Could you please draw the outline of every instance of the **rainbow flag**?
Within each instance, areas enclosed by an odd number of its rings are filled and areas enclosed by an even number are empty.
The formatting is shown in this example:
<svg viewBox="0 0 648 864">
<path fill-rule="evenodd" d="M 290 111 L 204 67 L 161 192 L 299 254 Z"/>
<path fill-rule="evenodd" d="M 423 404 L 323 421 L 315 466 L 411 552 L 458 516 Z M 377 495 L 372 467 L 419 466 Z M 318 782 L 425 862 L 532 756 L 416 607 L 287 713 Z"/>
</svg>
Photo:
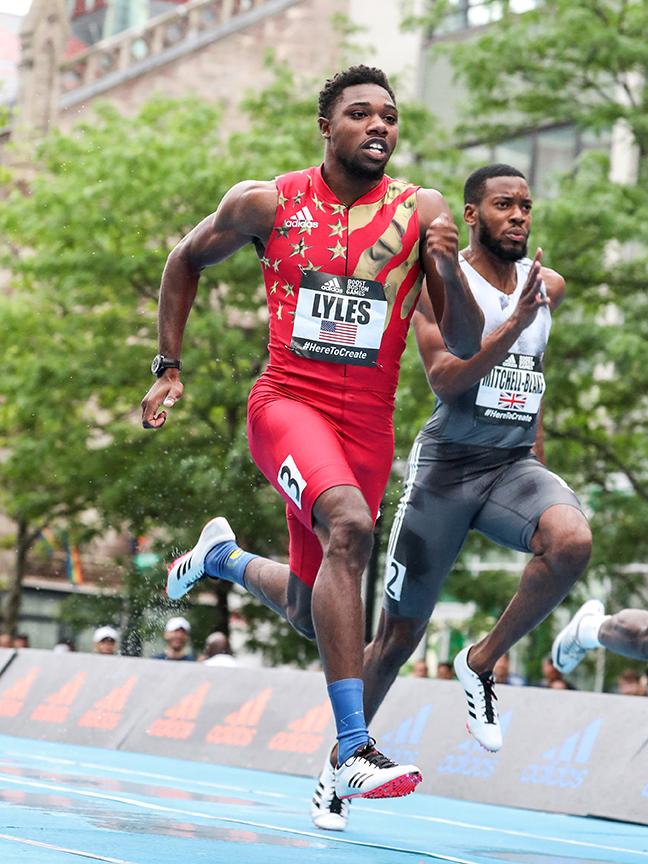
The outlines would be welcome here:
<svg viewBox="0 0 648 864">
<path fill-rule="evenodd" d="M 79 551 L 77 546 L 67 547 L 67 577 L 69 582 L 76 585 L 83 584 L 84 580 Z"/>
</svg>

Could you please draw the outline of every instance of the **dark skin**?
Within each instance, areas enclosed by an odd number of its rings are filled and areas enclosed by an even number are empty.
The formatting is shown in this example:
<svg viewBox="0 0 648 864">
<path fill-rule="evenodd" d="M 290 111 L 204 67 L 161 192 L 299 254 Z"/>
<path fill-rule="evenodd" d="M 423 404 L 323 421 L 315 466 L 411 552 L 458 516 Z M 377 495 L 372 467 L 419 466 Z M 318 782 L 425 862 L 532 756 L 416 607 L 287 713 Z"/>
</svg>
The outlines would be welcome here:
<svg viewBox="0 0 648 864">
<path fill-rule="evenodd" d="M 373 517 L 359 488 L 340 486 L 324 491 L 313 507 L 313 529 L 322 545 L 325 556 L 311 595 L 288 571 L 257 558 L 248 565 L 245 576 L 247 589 L 303 632 L 316 637 L 327 681 L 362 677 L 363 615 L 360 587 L 362 576 L 370 556 L 373 540 Z M 275 182 L 245 181 L 230 189 L 217 209 L 186 236 L 170 254 L 162 278 L 159 309 L 159 350 L 163 355 L 180 358 L 185 325 L 196 294 L 200 274 L 203 268 L 221 262 L 247 243 L 253 243 L 260 255 L 269 241 L 279 197 Z M 345 88 L 333 107 L 329 118 L 319 118 L 320 131 L 325 143 L 323 174 L 326 182 L 341 202 L 349 206 L 377 185 L 398 140 L 398 111 L 389 93 L 377 84 L 360 84 Z M 449 349 L 464 357 L 479 349 L 483 317 L 468 288 L 458 263 L 458 230 L 440 193 L 428 189 L 417 192 L 420 232 L 420 255 L 429 298 Z M 178 370 L 167 370 L 152 386 L 142 402 L 143 427 L 158 430 L 167 420 L 167 411 L 182 395 L 183 387 Z M 311 621 L 314 635 L 297 623 L 298 611 Z"/>
<path fill-rule="evenodd" d="M 575 507 L 559 504 L 546 509 L 531 540 L 533 557 L 524 569 L 518 590 L 489 634 L 473 646 L 468 657 L 471 668 L 479 674 L 491 671 L 497 660 L 525 635 L 537 626 L 562 600 L 587 565 L 591 549 L 591 533 L 585 517 Z M 500 361 L 544 305 L 554 311 L 564 298 L 565 282 L 559 274 L 541 265 L 543 251 L 538 248 L 516 308 L 505 322 L 483 338 L 481 350 L 467 360 L 454 357 L 446 349 L 431 307 L 424 296 L 413 318 L 417 344 L 430 385 L 443 400 L 449 402 L 474 386 Z M 471 266 L 503 294 L 511 294 L 518 283 L 515 262 L 506 258 L 509 254 L 523 256 L 531 226 L 532 201 L 526 181 L 518 177 L 489 178 L 481 202 L 465 206 L 464 219 L 469 229 L 469 245 L 462 253 Z M 428 619 L 399 619 L 382 610 L 376 638 L 365 650 L 365 712 L 371 718 L 382 702 L 401 666 L 415 649 L 427 627 Z M 500 245 L 501 253 L 497 254 L 480 241 L 480 225 L 486 227 L 491 237 Z"/>
</svg>

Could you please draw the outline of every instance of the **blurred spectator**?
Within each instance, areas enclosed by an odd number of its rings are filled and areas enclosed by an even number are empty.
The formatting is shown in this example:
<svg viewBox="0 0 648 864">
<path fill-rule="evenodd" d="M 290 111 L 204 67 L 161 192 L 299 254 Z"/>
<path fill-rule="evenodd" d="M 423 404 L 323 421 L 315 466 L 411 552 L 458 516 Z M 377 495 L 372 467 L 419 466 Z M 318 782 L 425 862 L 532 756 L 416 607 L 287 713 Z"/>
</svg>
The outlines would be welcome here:
<svg viewBox="0 0 648 864">
<path fill-rule="evenodd" d="M 499 658 L 496 662 L 493 669 L 493 677 L 496 684 L 505 684 L 515 686 L 523 686 L 527 683 L 523 676 L 510 672 L 510 660 L 508 652 Z"/>
<path fill-rule="evenodd" d="M 224 633 L 216 631 L 209 634 L 206 640 L 205 645 L 203 661 L 206 666 L 234 666 L 238 665 L 236 660 L 232 652 L 228 637 Z"/>
<path fill-rule="evenodd" d="M 116 653 L 118 634 L 116 630 L 110 626 L 102 626 L 95 630 L 93 637 L 94 651 L 99 654 L 112 655 Z"/>
<path fill-rule="evenodd" d="M 52 650 L 56 653 L 61 653 L 72 652 L 76 650 L 76 647 L 73 639 L 69 638 L 65 638 L 60 640 L 57 644 L 55 644 Z"/>
<path fill-rule="evenodd" d="M 420 658 L 413 661 L 412 672 L 413 677 L 425 678 L 429 678 L 429 671 L 427 663 L 425 659 Z"/>
<path fill-rule="evenodd" d="M 564 677 L 558 669 L 554 665 L 551 656 L 549 655 L 542 660 L 542 677 L 538 684 L 541 687 L 552 687 L 558 690 L 561 686 L 560 682 L 563 682 L 567 685 L 565 689 L 570 689 L 568 682 L 565 681 Z"/>
<path fill-rule="evenodd" d="M 633 668 L 626 668 L 617 678 L 617 692 L 622 695 L 627 695 L 646 696 L 646 687 L 639 674 Z"/>
<path fill-rule="evenodd" d="M 10 648 L 14 647 L 14 642 L 12 637 L 10 633 L 3 631 L 0 634 L 0 648 Z"/>
<path fill-rule="evenodd" d="M 30 648 L 30 636 L 26 633 L 17 633 L 14 642 L 14 648 Z"/>
<path fill-rule="evenodd" d="M 169 619 L 165 627 L 164 638 L 167 644 L 165 651 L 152 655 L 154 659 L 161 659 L 179 661 L 194 661 L 195 657 L 187 647 L 190 638 L 191 628 L 190 623 L 183 617 L 177 616 Z"/>
<path fill-rule="evenodd" d="M 449 661 L 445 661 L 437 664 L 437 673 L 436 675 L 437 679 L 448 680 L 454 680 L 454 670 L 452 665 Z"/>
</svg>

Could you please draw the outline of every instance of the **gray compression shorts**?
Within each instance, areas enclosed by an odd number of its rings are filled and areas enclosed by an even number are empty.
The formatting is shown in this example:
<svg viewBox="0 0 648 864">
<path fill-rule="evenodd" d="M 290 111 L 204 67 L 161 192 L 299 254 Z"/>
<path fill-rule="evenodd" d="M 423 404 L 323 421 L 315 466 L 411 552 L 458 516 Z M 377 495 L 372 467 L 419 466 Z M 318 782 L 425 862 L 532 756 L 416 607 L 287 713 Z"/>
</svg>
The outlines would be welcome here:
<svg viewBox="0 0 648 864">
<path fill-rule="evenodd" d="M 507 450 L 435 442 L 421 432 L 411 450 L 404 489 L 391 530 L 386 561 L 384 607 L 390 613 L 400 617 L 429 618 L 445 580 L 470 530 L 474 529 L 500 545 L 519 551 L 531 552 L 530 543 L 543 511 L 556 504 L 570 505 L 583 512 L 578 498 L 562 479 L 550 471 L 526 448 Z"/>
</svg>

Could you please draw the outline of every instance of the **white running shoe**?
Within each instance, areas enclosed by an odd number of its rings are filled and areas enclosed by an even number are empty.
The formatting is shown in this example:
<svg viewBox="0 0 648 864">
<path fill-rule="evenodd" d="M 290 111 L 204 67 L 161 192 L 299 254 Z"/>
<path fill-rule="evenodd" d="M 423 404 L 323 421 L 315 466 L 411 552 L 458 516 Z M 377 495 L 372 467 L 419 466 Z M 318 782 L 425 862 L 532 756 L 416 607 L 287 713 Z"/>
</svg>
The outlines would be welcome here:
<svg viewBox="0 0 648 864">
<path fill-rule="evenodd" d="M 421 771 L 414 765 L 399 766 L 377 750 L 374 742 L 371 738 L 366 744 L 360 747 L 343 763 L 335 769 L 335 793 L 342 800 L 354 798 L 389 798 L 405 796 L 413 792 L 422 779 Z"/>
<path fill-rule="evenodd" d="M 327 754 L 324 766 L 320 775 L 311 803 L 311 818 L 316 827 L 324 830 L 335 831 L 342 831 L 346 829 L 349 815 L 350 801 L 338 798 L 335 789 L 335 770 L 330 761 L 330 754 Z"/>
<path fill-rule="evenodd" d="M 463 687 L 467 698 L 469 718 L 466 725 L 469 732 L 483 748 L 491 752 L 497 752 L 501 747 L 503 742 L 502 735 L 498 714 L 494 704 L 496 697 L 494 691 L 494 680 L 491 673 L 479 675 L 470 668 L 467 661 L 469 651 L 472 646 L 467 646 L 455 657 L 454 668 L 457 679 Z"/>
<path fill-rule="evenodd" d="M 555 668 L 564 675 L 571 672 L 583 659 L 589 649 L 582 646 L 578 640 L 578 634 L 579 626 L 584 618 L 589 615 L 601 616 L 605 614 L 604 607 L 600 600 L 590 599 L 583 604 L 567 625 L 556 637 L 552 646 L 552 661 Z"/>
<path fill-rule="evenodd" d="M 176 600 L 188 593 L 194 585 L 205 577 L 204 563 L 207 553 L 215 546 L 223 542 L 235 540 L 235 536 L 227 520 L 223 517 L 216 517 L 208 522 L 203 528 L 196 545 L 188 552 L 177 558 L 169 567 L 167 579 L 166 592 L 170 599 Z"/>
</svg>

